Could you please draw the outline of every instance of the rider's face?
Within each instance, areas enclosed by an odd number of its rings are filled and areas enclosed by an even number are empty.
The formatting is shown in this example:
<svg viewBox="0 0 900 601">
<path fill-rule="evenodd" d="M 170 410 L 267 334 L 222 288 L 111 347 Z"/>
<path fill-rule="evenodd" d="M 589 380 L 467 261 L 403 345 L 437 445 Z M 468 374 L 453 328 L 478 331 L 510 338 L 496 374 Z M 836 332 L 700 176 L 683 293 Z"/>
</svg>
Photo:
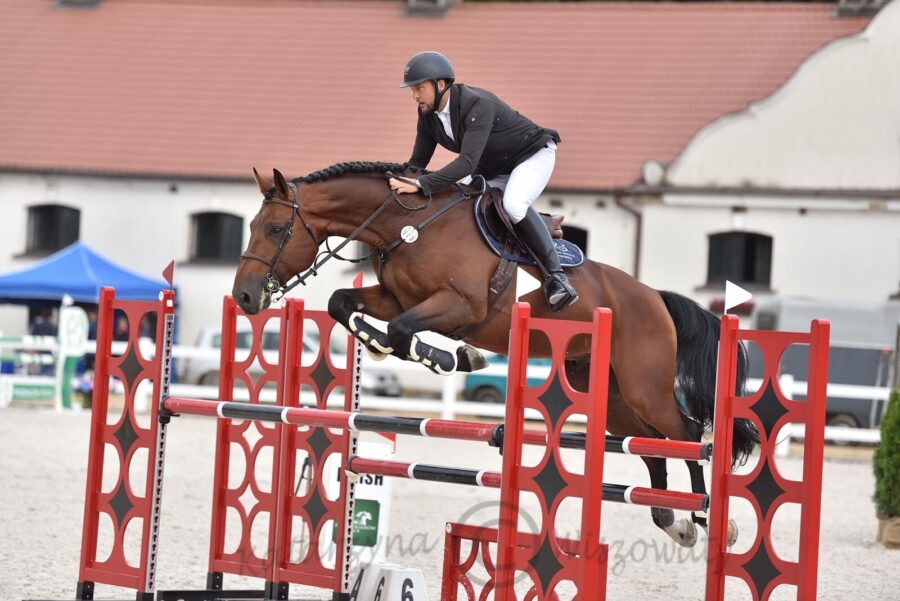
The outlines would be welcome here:
<svg viewBox="0 0 900 601">
<path fill-rule="evenodd" d="M 434 87 L 431 81 L 426 81 L 410 87 L 414 100 L 418 106 L 419 112 L 426 114 L 432 112 L 434 107 L 435 95 Z M 438 80 L 438 89 L 442 91 L 446 85 L 446 81 Z"/>
</svg>

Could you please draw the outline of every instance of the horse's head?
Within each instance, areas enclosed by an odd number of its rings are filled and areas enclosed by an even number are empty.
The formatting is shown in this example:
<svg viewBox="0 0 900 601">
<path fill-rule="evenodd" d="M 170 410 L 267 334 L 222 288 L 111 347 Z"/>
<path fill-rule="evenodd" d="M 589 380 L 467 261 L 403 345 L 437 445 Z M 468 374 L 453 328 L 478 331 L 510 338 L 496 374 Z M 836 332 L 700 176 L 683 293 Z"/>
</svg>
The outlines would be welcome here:
<svg viewBox="0 0 900 601">
<path fill-rule="evenodd" d="M 273 182 L 269 182 L 254 169 L 253 173 L 260 190 L 264 197 L 261 208 L 250 224 L 251 233 L 247 249 L 243 254 L 236 273 L 232 294 L 234 299 L 245 313 L 256 314 L 268 307 L 272 299 L 272 294 L 287 282 L 294 275 L 312 265 L 318 250 L 318 242 L 302 211 L 300 193 L 296 185 L 287 181 L 277 169 L 273 171 Z"/>
</svg>

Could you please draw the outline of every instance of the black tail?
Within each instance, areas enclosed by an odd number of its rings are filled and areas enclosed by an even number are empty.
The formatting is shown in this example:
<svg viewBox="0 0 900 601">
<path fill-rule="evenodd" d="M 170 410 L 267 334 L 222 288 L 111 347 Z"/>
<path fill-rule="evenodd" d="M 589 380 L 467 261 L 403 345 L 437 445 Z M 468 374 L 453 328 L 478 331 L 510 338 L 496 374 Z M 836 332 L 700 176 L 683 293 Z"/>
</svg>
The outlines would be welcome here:
<svg viewBox="0 0 900 601">
<path fill-rule="evenodd" d="M 672 292 L 660 291 L 661 296 L 675 324 L 677 340 L 676 373 L 677 382 L 684 394 L 688 411 L 691 417 L 701 423 L 706 430 L 713 426 L 718 345 L 720 330 L 719 320 L 711 313 L 690 299 Z M 743 464 L 760 441 L 756 427 L 750 420 L 736 419 L 734 425 L 732 456 L 733 465 Z M 739 345 L 738 368 L 736 376 L 736 394 L 742 394 L 747 380 L 747 352 L 743 345 Z"/>
</svg>

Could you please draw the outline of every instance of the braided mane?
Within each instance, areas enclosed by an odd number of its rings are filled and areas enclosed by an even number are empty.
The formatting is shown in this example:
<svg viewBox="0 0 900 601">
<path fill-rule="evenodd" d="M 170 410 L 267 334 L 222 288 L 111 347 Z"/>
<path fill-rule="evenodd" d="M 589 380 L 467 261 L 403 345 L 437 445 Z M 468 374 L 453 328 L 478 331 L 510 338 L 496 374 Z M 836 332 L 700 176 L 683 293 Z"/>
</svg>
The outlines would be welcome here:
<svg viewBox="0 0 900 601">
<path fill-rule="evenodd" d="M 335 164 L 304 176 L 293 179 L 292 182 L 313 183 L 324 181 L 334 178 L 352 174 L 383 174 L 390 170 L 398 175 L 403 173 L 407 169 L 407 165 L 403 164 L 384 162 L 369 162 L 357 161 L 355 162 L 344 162 Z"/>
</svg>

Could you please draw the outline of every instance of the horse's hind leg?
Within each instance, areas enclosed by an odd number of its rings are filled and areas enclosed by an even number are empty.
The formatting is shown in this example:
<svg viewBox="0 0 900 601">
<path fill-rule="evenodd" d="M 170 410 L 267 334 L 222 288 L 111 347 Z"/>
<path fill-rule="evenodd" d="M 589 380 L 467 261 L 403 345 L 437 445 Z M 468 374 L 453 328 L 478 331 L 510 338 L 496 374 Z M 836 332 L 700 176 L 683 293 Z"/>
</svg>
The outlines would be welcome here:
<svg viewBox="0 0 900 601">
<path fill-rule="evenodd" d="M 663 433 L 646 418 L 635 411 L 633 403 L 627 402 L 627 398 L 620 389 L 621 383 L 617 373 L 611 375 L 607 407 L 606 428 L 610 433 L 619 436 L 641 436 L 649 438 L 663 438 Z M 674 510 L 664 507 L 651 507 L 650 512 L 654 523 L 678 544 L 687 547 L 693 547 L 697 542 L 697 530 L 690 519 L 684 518 L 676 520 Z M 650 457 L 641 457 L 650 473 L 650 486 L 664 491 L 668 486 L 668 473 L 665 459 Z M 585 368 L 573 374 L 567 368 L 567 374 L 572 385 L 581 390 L 587 390 L 585 383 L 576 384 L 579 377 L 586 383 L 588 370 Z M 682 424 L 682 429 L 677 435 L 677 440 L 687 440 L 680 414 L 675 408 L 677 421 Z M 703 483 L 703 472 L 700 471 L 700 482 Z M 675 402 L 674 397 L 670 391 L 673 407 Z"/>
<path fill-rule="evenodd" d="M 685 461 L 690 475 L 692 492 L 699 494 L 707 494 L 705 479 L 702 467 L 697 461 Z M 700 442 L 703 434 L 703 428 L 699 423 L 684 416 L 681 417 L 684 421 L 687 433 L 687 440 L 694 442 Z M 691 516 L 693 523 L 698 525 L 708 532 L 708 522 L 706 513 L 692 512 Z"/>
<path fill-rule="evenodd" d="M 690 476 L 692 488 L 692 492 L 699 494 L 707 494 L 705 479 L 702 466 L 696 461 L 686 461 Z M 696 442 L 700 442 L 703 432 L 703 427 L 695 421 L 688 418 L 684 417 L 685 422 L 689 435 L 689 440 Z M 727 534 L 727 546 L 732 547 L 738 539 L 738 529 L 737 524 L 733 519 L 729 519 Z M 706 513 L 692 512 L 691 516 L 693 523 L 701 527 L 708 534 L 708 517 Z"/>
<path fill-rule="evenodd" d="M 681 413 L 672 391 L 661 391 L 661 385 L 657 385 L 657 394 L 652 396 L 653 382 L 644 379 L 639 386 L 633 386 L 629 389 L 632 394 L 624 396 L 638 419 L 647 423 L 657 434 L 672 440 L 699 442 L 703 431 L 701 426 Z M 677 520 L 671 528 L 661 526 L 675 541 L 684 546 L 693 546 L 696 541 L 696 532 L 695 523 L 707 530 L 705 514 L 691 513 L 691 520 L 685 519 Z M 708 494 L 702 467 L 696 461 L 687 461 L 693 493 Z M 650 458 L 645 459 L 651 474 L 652 487 L 657 488 L 666 488 L 665 470 L 665 460 L 662 460 L 662 467 L 654 467 Z M 733 520 L 729 520 L 728 545 L 733 545 L 737 538 L 737 527 Z M 653 403 L 654 399 L 664 399 L 665 403 Z M 672 514 L 672 510 L 665 510 L 668 514 Z M 648 367 L 648 373 L 653 373 Z"/>
<path fill-rule="evenodd" d="M 676 407 L 673 394 L 669 392 L 672 401 L 668 415 L 659 415 L 664 411 L 656 410 L 660 413 L 656 415 L 643 415 L 638 411 L 634 411 L 635 419 L 648 424 L 649 428 L 654 432 L 653 437 L 664 437 L 673 440 L 691 440 L 683 417 Z M 691 547 L 696 544 L 697 536 L 694 524 L 698 519 L 693 513 L 691 519 L 683 518 L 675 521 L 673 509 L 661 508 L 653 508 L 653 521 L 676 542 L 685 547 Z M 643 457 L 650 473 L 652 488 L 667 489 L 667 480 L 666 459 Z M 688 462 L 693 492 L 706 494 L 704 475 L 697 462 Z M 633 403 L 628 403 L 632 410 L 636 409 Z M 648 423 L 651 418 L 654 423 Z"/>
<path fill-rule="evenodd" d="M 670 508 L 652 507 L 651 512 L 653 522 L 677 543 L 688 548 L 693 547 L 697 541 L 697 532 L 693 522 L 687 518 L 675 519 L 674 511 Z M 654 488 L 665 490 L 667 486 L 667 474 L 666 459 L 660 458 L 642 457 L 650 473 L 651 485 Z"/>
<path fill-rule="evenodd" d="M 607 432 L 619 436 L 635 436 L 653 438 L 661 438 L 661 433 L 639 418 L 625 400 L 619 389 L 615 375 L 611 374 L 607 408 Z M 696 529 L 691 521 L 686 518 L 676 520 L 674 511 L 668 508 L 654 507 L 650 511 L 653 522 L 676 542 L 686 547 L 693 547 L 697 538 Z M 648 469 L 652 488 L 665 490 L 667 486 L 667 468 L 665 459 L 641 457 Z M 578 390 L 587 390 L 588 369 L 587 363 L 576 369 L 574 363 L 567 362 L 567 374 L 570 384 Z"/>
</svg>

